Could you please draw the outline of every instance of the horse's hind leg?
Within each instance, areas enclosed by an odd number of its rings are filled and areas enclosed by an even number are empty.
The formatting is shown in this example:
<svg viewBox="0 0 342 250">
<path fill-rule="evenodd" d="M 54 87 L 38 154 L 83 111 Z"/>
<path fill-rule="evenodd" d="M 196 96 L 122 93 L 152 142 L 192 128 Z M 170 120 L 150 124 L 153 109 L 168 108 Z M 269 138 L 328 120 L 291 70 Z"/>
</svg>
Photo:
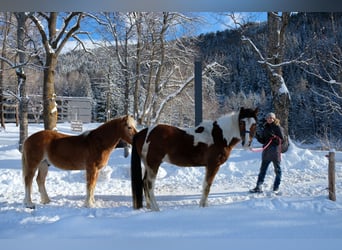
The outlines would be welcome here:
<svg viewBox="0 0 342 250">
<path fill-rule="evenodd" d="M 149 210 L 151 208 L 151 204 L 149 192 L 147 182 L 147 171 L 145 168 L 143 179 L 143 188 L 145 196 L 146 206 Z"/>
<path fill-rule="evenodd" d="M 23 152 L 22 157 L 22 172 L 24 181 L 25 191 L 24 203 L 25 207 L 33 209 L 35 208 L 35 204 L 33 203 L 31 199 L 32 185 L 33 179 L 37 168 L 36 165 L 28 162 L 25 155 L 25 152 Z"/>
<path fill-rule="evenodd" d="M 44 161 L 39 164 L 38 169 L 39 169 L 38 174 L 36 179 L 38 186 L 41 198 L 41 202 L 42 204 L 46 204 L 50 202 L 50 200 L 47 193 L 45 185 L 45 182 L 48 171 L 48 167 L 49 167 L 48 163 L 45 161 Z"/>
<path fill-rule="evenodd" d="M 154 171 L 149 168 L 146 168 L 144 177 L 143 181 L 144 185 L 144 191 L 145 195 L 146 203 L 147 208 L 149 208 L 154 211 L 159 211 L 159 208 L 155 198 L 154 191 L 155 184 L 155 180 L 157 175 L 157 171 Z"/>
<path fill-rule="evenodd" d="M 34 172 L 33 175 L 26 175 L 24 176 L 25 194 L 24 203 L 25 207 L 33 209 L 35 208 L 35 204 L 32 202 L 31 197 L 32 187 L 32 183 L 34 175 Z"/>
</svg>

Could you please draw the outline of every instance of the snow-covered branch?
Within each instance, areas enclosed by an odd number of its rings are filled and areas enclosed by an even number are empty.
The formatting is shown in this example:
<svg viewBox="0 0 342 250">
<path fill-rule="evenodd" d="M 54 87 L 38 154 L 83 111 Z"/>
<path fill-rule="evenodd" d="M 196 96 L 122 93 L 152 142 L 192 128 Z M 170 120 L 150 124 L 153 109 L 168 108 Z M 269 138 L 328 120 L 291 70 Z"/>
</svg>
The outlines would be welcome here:
<svg viewBox="0 0 342 250">
<path fill-rule="evenodd" d="M 310 75 L 314 76 L 324 82 L 328 84 L 331 84 L 342 85 L 342 82 L 340 82 L 336 80 L 331 78 L 329 79 L 324 78 L 321 74 L 317 73 L 314 72 L 306 69 L 302 67 L 301 67 L 303 71 Z"/>
<path fill-rule="evenodd" d="M 38 17 L 33 14 L 29 15 L 29 17 L 33 22 L 36 26 L 42 38 L 42 42 L 46 51 L 54 52 L 50 46 L 49 43 L 47 34 L 45 30 L 45 28 L 41 21 L 38 18 Z M 44 19 L 48 21 L 48 16 L 43 13 L 38 14 L 44 18 Z"/>
<path fill-rule="evenodd" d="M 319 91 L 314 90 L 316 89 L 311 89 L 312 92 L 316 95 L 327 101 L 323 103 L 322 102 L 322 106 L 326 107 L 325 111 L 323 112 L 327 112 L 327 111 L 332 114 L 335 112 L 336 112 L 341 115 L 342 115 L 342 108 L 341 104 L 342 96 L 339 95 L 334 89 L 335 88 L 330 88 L 333 90 L 330 92 L 328 91 L 323 89 L 319 89 Z"/>
<path fill-rule="evenodd" d="M 73 12 L 64 20 L 63 27 L 58 36 L 56 42 L 61 41 L 59 45 L 56 50 L 56 54 L 59 54 L 65 45 L 72 36 L 77 37 L 75 33 L 80 27 L 80 23 L 83 17 L 83 16 L 82 12 Z M 66 30 L 71 21 L 73 17 L 77 17 L 76 23 L 72 26 L 70 30 Z M 78 39 L 76 40 L 80 41 L 82 40 Z M 64 34 L 64 38 L 63 36 Z"/>
<path fill-rule="evenodd" d="M 241 40 L 247 42 L 251 45 L 254 50 L 258 55 L 261 60 L 258 62 L 265 62 L 267 61 L 264 57 L 261 52 L 254 43 L 251 39 L 245 36 L 242 36 Z"/>
</svg>

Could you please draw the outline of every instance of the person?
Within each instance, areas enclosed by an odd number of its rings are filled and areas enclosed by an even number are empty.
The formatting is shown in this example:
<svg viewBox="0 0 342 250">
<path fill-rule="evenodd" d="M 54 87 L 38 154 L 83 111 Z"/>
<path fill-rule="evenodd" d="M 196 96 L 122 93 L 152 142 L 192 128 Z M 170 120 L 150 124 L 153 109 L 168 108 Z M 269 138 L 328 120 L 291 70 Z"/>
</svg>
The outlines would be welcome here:
<svg viewBox="0 0 342 250">
<path fill-rule="evenodd" d="M 269 164 L 272 162 L 274 167 L 275 174 L 275 178 L 273 186 L 273 192 L 277 194 L 279 193 L 279 188 L 281 180 L 282 173 L 280 164 L 281 162 L 281 142 L 283 139 L 283 135 L 280 127 L 280 123 L 279 119 L 277 119 L 275 114 L 271 112 L 267 114 L 266 119 L 263 130 L 261 134 L 256 133 L 256 138 L 259 142 L 263 144 L 262 161 L 257 180 L 256 187 L 250 190 L 251 193 L 263 193 L 262 187 Z"/>
</svg>

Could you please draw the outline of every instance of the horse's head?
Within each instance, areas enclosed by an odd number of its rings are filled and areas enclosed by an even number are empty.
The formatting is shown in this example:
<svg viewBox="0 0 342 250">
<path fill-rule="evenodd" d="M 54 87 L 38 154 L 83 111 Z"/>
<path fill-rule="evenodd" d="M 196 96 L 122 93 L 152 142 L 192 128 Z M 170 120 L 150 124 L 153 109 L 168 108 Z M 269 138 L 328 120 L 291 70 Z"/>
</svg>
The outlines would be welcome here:
<svg viewBox="0 0 342 250">
<path fill-rule="evenodd" d="M 250 147 L 253 139 L 255 135 L 256 131 L 257 118 L 258 108 L 254 109 L 256 110 L 250 109 L 244 109 L 243 106 L 240 110 L 239 117 L 239 124 L 240 134 L 242 142 L 242 146 L 246 148 Z"/>
<path fill-rule="evenodd" d="M 122 137 L 123 140 L 130 144 L 132 144 L 133 136 L 138 132 L 136 128 L 136 122 L 132 116 L 128 115 L 127 115 L 123 117 L 124 129 L 124 131 Z"/>
</svg>

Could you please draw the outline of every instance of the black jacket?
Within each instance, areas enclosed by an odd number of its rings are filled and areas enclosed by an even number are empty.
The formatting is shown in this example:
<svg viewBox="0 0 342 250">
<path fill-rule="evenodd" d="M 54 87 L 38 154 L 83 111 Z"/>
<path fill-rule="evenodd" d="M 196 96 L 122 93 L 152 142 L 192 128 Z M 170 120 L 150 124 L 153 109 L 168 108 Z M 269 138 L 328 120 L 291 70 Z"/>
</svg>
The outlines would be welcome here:
<svg viewBox="0 0 342 250">
<path fill-rule="evenodd" d="M 256 139 L 261 143 L 263 144 L 263 147 L 268 147 L 263 151 L 262 156 L 262 160 L 276 161 L 280 161 L 281 148 L 280 144 L 283 139 L 283 135 L 278 121 L 270 124 L 268 123 L 265 124 L 262 133 L 256 135 Z"/>
</svg>

